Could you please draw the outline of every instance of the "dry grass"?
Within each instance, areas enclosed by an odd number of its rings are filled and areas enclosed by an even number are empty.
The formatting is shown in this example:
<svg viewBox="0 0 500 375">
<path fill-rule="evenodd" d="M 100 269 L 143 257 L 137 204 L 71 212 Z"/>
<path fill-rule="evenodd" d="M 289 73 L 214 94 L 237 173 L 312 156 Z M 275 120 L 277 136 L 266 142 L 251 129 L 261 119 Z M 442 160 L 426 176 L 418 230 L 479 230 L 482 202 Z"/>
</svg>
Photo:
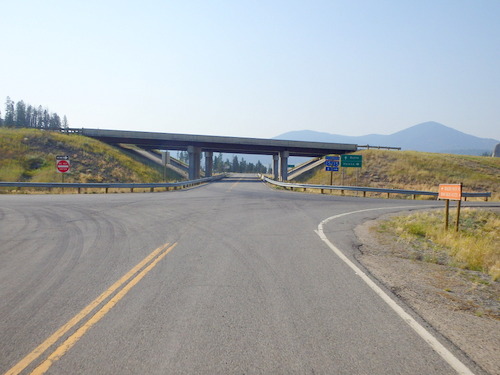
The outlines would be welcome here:
<svg viewBox="0 0 500 375">
<path fill-rule="evenodd" d="M 492 192 L 491 200 L 500 201 L 500 158 L 430 153 L 410 151 L 364 150 L 356 153 L 363 155 L 363 168 L 345 168 L 343 181 L 341 172 L 333 172 L 333 185 L 354 185 L 370 187 L 432 191 L 437 192 L 439 184 L 446 183 L 463 183 L 464 192 Z M 317 184 L 330 184 L 331 173 L 324 170 L 324 166 L 321 166 L 299 177 L 298 182 Z M 420 199 L 429 199 L 421 195 Z"/>
<path fill-rule="evenodd" d="M 402 241 L 412 244 L 414 248 L 418 249 L 414 255 L 416 259 L 449 265 L 483 272 L 488 274 L 495 280 L 500 279 L 500 214 L 492 211 L 466 208 L 461 213 L 459 232 L 455 232 L 452 223 L 448 231 L 444 231 L 444 210 L 418 213 L 407 216 L 400 216 L 384 222 L 379 229 L 394 234 Z M 454 220 L 456 213 L 450 210 L 450 219 Z"/>
<path fill-rule="evenodd" d="M 71 160 L 71 173 L 65 175 L 65 182 L 158 182 L 162 181 L 161 173 L 127 156 L 110 146 L 89 138 L 73 134 L 64 134 L 33 129 L 16 129 L 0 128 L 0 181 L 58 182 L 62 181 L 62 176 L 55 169 L 55 155 L 69 155 Z"/>
</svg>

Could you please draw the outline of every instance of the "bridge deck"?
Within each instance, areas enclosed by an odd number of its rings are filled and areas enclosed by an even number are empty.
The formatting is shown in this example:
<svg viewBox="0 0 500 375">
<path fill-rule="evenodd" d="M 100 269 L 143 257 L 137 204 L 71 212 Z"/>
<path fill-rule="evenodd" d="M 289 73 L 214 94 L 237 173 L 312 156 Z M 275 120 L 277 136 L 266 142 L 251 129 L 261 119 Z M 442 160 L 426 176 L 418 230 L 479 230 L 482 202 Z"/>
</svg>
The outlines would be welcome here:
<svg viewBox="0 0 500 375">
<path fill-rule="evenodd" d="M 98 139 L 107 143 L 120 143 L 140 145 L 142 147 L 152 149 L 186 150 L 188 146 L 197 147 L 206 152 L 215 152 L 271 155 L 286 151 L 292 156 L 319 157 L 330 154 L 343 154 L 356 151 L 358 146 L 353 144 L 310 142 L 252 138 L 231 137 L 166 133 L 89 129 L 70 129 L 84 135 Z"/>
<path fill-rule="evenodd" d="M 255 154 L 264 155 L 273 155 L 273 168 L 275 178 L 284 181 L 288 179 L 288 156 L 313 157 L 321 157 L 331 154 L 346 154 L 357 150 L 357 145 L 353 144 L 295 141 L 268 139 L 250 138 L 164 133 L 91 129 L 66 129 L 65 131 L 71 133 L 78 133 L 111 144 L 132 144 L 148 150 L 187 150 L 189 154 L 189 179 L 196 179 L 200 177 L 200 164 L 201 152 L 206 152 L 206 163 L 205 172 L 207 176 L 211 176 L 213 165 L 213 153 Z"/>
</svg>

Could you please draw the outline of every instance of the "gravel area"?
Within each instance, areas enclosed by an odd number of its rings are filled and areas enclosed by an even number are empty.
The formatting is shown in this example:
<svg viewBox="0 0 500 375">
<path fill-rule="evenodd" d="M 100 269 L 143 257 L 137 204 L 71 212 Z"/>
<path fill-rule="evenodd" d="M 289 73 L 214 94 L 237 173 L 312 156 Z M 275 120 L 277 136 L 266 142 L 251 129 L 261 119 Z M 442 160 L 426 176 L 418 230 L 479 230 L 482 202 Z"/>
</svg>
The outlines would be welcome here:
<svg viewBox="0 0 500 375">
<path fill-rule="evenodd" d="M 438 264 L 419 261 L 415 254 L 420 250 L 398 241 L 396 237 L 387 234 L 379 233 L 376 229 L 380 221 L 386 219 L 388 215 L 375 220 L 369 221 L 356 228 L 356 234 L 361 244 L 356 258 L 375 277 L 438 331 L 464 352 L 486 372 L 493 375 L 500 375 L 500 283 L 492 281 L 490 277 L 479 272 L 465 270 Z"/>
</svg>

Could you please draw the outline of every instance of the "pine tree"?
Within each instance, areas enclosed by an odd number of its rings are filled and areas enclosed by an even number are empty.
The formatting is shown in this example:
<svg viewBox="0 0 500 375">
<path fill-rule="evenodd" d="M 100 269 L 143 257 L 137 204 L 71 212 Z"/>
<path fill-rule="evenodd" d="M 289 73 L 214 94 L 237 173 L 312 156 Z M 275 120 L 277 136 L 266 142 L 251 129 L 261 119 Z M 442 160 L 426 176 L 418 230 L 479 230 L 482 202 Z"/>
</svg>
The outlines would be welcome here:
<svg viewBox="0 0 500 375">
<path fill-rule="evenodd" d="M 37 110 L 36 123 L 36 127 L 39 128 L 43 128 L 44 126 L 44 113 L 43 109 L 41 105 L 39 105 Z"/>
<path fill-rule="evenodd" d="M 216 172 L 220 172 L 220 165 L 219 156 L 221 156 L 220 152 L 219 155 L 215 155 L 213 161 L 213 171 Z"/>
<path fill-rule="evenodd" d="M 239 170 L 239 163 L 237 155 L 235 155 L 232 162 L 231 169 L 229 169 L 233 172 L 238 172 Z"/>
<path fill-rule="evenodd" d="M 33 122 L 33 107 L 30 105 L 28 105 L 26 109 L 26 122 L 25 126 L 30 128 L 33 127 L 32 120 Z"/>
<path fill-rule="evenodd" d="M 61 127 L 61 122 L 60 118 L 57 113 L 52 113 L 54 114 L 50 115 L 49 124 L 49 128 L 52 129 L 60 129 Z"/>
<path fill-rule="evenodd" d="M 242 158 L 239 164 L 238 172 L 243 173 L 247 172 L 248 165 L 247 164 L 246 160 L 243 158 Z"/>
<path fill-rule="evenodd" d="M 49 128 L 50 122 L 50 114 L 48 110 L 46 108 L 43 112 L 42 117 L 42 128 L 46 129 Z"/>
<path fill-rule="evenodd" d="M 187 164 L 188 162 L 189 164 L 189 155 L 187 151 L 179 151 L 177 154 L 177 158 L 182 162 Z"/>
<path fill-rule="evenodd" d="M 69 124 L 66 116 L 65 114 L 63 117 L 62 127 L 65 129 L 69 128 Z"/>
<path fill-rule="evenodd" d="M 6 127 L 7 126 L 10 127 L 15 125 L 14 108 L 14 102 L 9 98 L 11 97 L 7 96 L 5 106 L 6 104 L 6 111 L 4 123 Z"/>
<path fill-rule="evenodd" d="M 265 173 L 267 172 L 267 168 L 259 161 L 261 160 L 259 160 L 256 165 L 255 172 L 258 173 Z"/>
<path fill-rule="evenodd" d="M 23 100 L 22 100 L 18 102 L 17 102 L 16 106 L 15 119 L 15 126 L 18 128 L 22 128 L 27 126 L 26 115 L 26 106 Z"/>
</svg>

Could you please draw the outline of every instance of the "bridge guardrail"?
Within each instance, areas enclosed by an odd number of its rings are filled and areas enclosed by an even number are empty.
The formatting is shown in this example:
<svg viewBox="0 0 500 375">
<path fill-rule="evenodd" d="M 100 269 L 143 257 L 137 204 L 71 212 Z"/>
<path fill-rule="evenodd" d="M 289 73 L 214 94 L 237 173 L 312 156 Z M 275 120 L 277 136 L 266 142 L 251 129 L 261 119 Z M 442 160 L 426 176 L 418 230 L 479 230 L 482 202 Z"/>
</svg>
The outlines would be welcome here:
<svg viewBox="0 0 500 375">
<path fill-rule="evenodd" d="M 324 190 L 340 190 L 343 195 L 343 191 L 359 191 L 363 192 L 363 197 L 366 197 L 366 192 L 386 193 L 389 199 L 390 194 L 397 194 L 412 195 L 415 200 L 417 195 L 433 196 L 437 197 L 439 193 L 435 192 L 415 190 L 394 189 L 378 188 L 351 186 L 343 186 L 321 185 L 307 184 L 289 183 L 276 181 L 261 175 L 261 179 L 267 182 L 275 185 L 293 190 L 294 188 L 301 189 L 320 189 L 322 194 Z M 491 192 L 481 192 L 477 193 L 471 192 L 463 192 L 462 195 L 465 199 L 475 197 L 484 197 L 486 202 L 490 196 L 491 198 Z"/>
<path fill-rule="evenodd" d="M 81 193 L 81 189 L 96 188 L 105 189 L 106 194 L 110 188 L 130 189 L 132 193 L 135 188 L 149 188 L 152 192 L 156 188 L 185 188 L 201 184 L 207 182 L 216 181 L 222 179 L 227 176 L 224 174 L 221 175 L 193 180 L 171 183 L 56 183 L 34 182 L 0 182 L 0 187 L 16 187 L 20 188 L 24 187 L 39 188 L 74 188 L 78 189 L 78 193 Z"/>
</svg>

